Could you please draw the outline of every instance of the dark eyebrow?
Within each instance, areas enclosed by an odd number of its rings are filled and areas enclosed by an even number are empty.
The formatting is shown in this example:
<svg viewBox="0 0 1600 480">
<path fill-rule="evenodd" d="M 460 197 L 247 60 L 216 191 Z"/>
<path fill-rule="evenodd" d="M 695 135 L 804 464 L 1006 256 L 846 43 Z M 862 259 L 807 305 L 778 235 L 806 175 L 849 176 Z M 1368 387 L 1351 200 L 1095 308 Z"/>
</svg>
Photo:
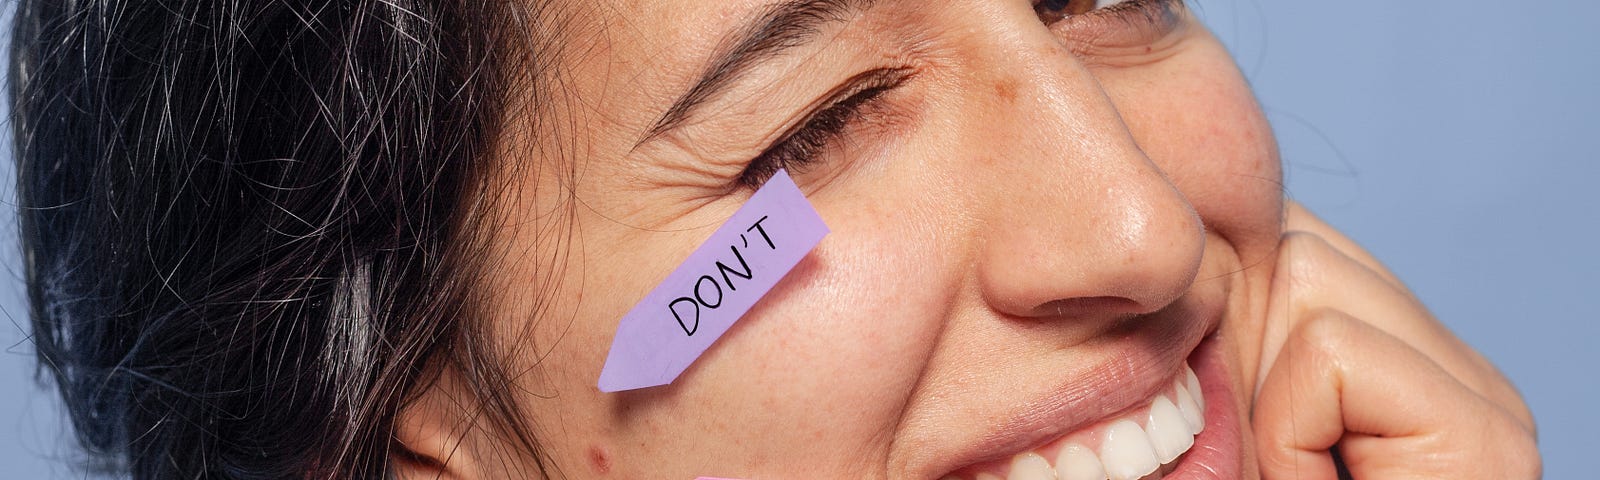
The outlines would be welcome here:
<svg viewBox="0 0 1600 480">
<path fill-rule="evenodd" d="M 721 53 L 715 55 L 698 81 L 682 95 L 650 129 L 643 139 L 647 140 L 675 127 L 688 118 L 694 109 L 760 62 L 774 58 L 791 49 L 801 46 L 814 39 L 827 24 L 846 21 L 850 13 L 865 9 L 873 0 L 788 0 L 767 8 L 763 14 L 739 29 L 722 42 Z"/>
</svg>

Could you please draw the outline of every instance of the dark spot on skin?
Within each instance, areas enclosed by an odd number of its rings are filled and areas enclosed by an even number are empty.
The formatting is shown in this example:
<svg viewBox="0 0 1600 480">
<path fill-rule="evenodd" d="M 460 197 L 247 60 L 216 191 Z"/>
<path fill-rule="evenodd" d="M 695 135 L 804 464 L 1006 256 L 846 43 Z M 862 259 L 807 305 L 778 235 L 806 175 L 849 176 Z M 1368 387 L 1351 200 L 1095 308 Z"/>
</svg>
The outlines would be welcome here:
<svg viewBox="0 0 1600 480">
<path fill-rule="evenodd" d="M 994 87 L 996 95 L 1000 98 L 1009 102 L 1015 101 L 1017 94 L 1018 85 L 1016 79 L 1009 77 L 1005 77 L 995 82 Z"/>
<path fill-rule="evenodd" d="M 610 467 L 610 461 L 608 455 L 602 447 L 596 445 L 589 447 L 588 454 L 592 466 L 597 474 L 603 475 L 609 473 Z"/>
</svg>

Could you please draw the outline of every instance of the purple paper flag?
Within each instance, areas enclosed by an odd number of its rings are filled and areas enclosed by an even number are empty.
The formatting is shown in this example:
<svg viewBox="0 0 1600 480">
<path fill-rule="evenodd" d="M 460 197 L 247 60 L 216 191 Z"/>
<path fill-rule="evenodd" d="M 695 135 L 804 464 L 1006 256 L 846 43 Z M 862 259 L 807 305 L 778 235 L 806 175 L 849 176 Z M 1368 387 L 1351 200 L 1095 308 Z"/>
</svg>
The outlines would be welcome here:
<svg viewBox="0 0 1600 480">
<path fill-rule="evenodd" d="M 683 263 L 621 319 L 598 383 L 600 391 L 612 392 L 664 385 L 673 381 L 815 247 L 829 230 L 787 173 L 781 169 Z"/>
</svg>

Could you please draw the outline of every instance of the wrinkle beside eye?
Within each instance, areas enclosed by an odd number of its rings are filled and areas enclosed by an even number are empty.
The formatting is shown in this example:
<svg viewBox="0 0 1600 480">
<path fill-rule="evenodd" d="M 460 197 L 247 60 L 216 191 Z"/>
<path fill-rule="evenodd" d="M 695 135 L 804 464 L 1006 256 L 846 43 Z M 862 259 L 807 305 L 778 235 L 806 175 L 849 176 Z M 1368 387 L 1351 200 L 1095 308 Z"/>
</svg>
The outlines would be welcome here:
<svg viewBox="0 0 1600 480">
<path fill-rule="evenodd" d="M 707 135 L 696 132 L 697 128 L 687 128 L 673 131 L 655 138 L 635 150 L 636 161 L 650 164 L 662 171 L 661 177 L 665 177 L 658 186 L 702 186 L 710 188 L 721 184 L 720 178 L 727 178 L 738 174 L 743 169 L 743 159 L 738 155 L 741 132 L 726 132 L 721 135 Z"/>
<path fill-rule="evenodd" d="M 743 172 L 750 162 L 796 124 L 807 119 L 807 106 L 785 100 L 763 100 L 746 101 L 743 105 L 730 107 L 719 115 L 677 128 L 653 138 L 637 147 L 632 154 L 639 161 L 661 166 L 663 170 L 672 171 L 675 178 L 681 174 L 692 175 L 695 179 L 691 184 L 704 185 L 707 189 L 722 191 Z"/>
</svg>

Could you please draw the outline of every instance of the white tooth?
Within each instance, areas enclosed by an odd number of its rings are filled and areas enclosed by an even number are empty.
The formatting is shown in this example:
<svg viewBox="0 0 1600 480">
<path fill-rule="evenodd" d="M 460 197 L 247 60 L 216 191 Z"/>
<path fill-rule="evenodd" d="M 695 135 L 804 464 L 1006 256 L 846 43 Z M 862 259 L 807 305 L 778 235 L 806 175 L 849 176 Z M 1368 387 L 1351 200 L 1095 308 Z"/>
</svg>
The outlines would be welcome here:
<svg viewBox="0 0 1600 480">
<path fill-rule="evenodd" d="M 1063 447 L 1058 456 L 1056 463 L 1060 480 L 1106 480 L 1107 476 L 1099 458 L 1092 450 L 1080 444 L 1070 443 Z"/>
<path fill-rule="evenodd" d="M 977 475 L 976 480 L 1002 480 L 1001 478 L 995 475 L 987 473 L 981 473 Z"/>
<path fill-rule="evenodd" d="M 1205 412 L 1205 402 L 1204 395 L 1199 381 L 1194 371 L 1185 363 L 1186 385 L 1197 406 L 1201 412 Z"/>
<path fill-rule="evenodd" d="M 1100 457 L 1110 480 L 1132 480 L 1137 479 L 1156 470 L 1160 464 L 1151 445 L 1149 437 L 1138 424 L 1128 420 L 1121 420 L 1112 424 L 1107 430 L 1102 444 Z"/>
<path fill-rule="evenodd" d="M 1184 381 L 1178 381 L 1176 387 L 1176 394 L 1175 403 L 1187 424 L 1191 434 L 1198 434 L 1204 429 L 1204 421 L 1203 416 L 1193 397 L 1189 393 L 1187 387 L 1183 386 Z"/>
<path fill-rule="evenodd" d="M 1056 474 L 1047 460 L 1035 453 L 1027 453 L 1015 457 L 1011 465 L 1007 480 L 1057 480 Z"/>
<path fill-rule="evenodd" d="M 1160 463 L 1169 463 L 1185 452 L 1193 443 L 1194 437 L 1188 430 L 1188 425 L 1178 408 L 1164 395 L 1158 395 L 1152 403 L 1149 412 L 1146 430 Z"/>
</svg>

